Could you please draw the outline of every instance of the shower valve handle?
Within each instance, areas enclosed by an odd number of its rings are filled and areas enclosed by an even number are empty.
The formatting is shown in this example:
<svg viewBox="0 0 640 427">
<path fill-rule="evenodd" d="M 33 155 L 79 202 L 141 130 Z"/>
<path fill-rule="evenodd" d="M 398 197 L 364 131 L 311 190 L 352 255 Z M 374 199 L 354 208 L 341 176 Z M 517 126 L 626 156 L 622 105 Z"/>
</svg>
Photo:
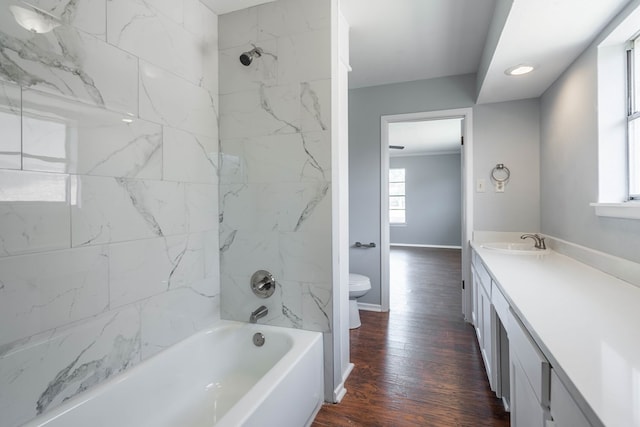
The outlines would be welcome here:
<svg viewBox="0 0 640 427">
<path fill-rule="evenodd" d="M 271 296 L 275 291 L 276 283 L 275 279 L 272 274 L 265 270 L 258 270 L 252 275 L 250 283 L 251 288 L 254 294 L 262 298 L 267 298 Z"/>
</svg>

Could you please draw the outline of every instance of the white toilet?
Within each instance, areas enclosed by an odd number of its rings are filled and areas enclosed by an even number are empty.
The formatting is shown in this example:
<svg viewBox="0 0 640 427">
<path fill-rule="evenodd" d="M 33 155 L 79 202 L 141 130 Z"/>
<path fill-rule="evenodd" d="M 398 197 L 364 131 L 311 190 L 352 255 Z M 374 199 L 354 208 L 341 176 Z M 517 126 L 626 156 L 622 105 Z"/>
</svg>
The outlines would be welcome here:
<svg viewBox="0 0 640 427">
<path fill-rule="evenodd" d="M 349 273 L 349 303 L 350 321 L 349 325 L 350 329 L 360 328 L 361 324 L 357 302 L 357 298 L 364 296 L 371 288 L 370 279 L 364 275 Z"/>
</svg>

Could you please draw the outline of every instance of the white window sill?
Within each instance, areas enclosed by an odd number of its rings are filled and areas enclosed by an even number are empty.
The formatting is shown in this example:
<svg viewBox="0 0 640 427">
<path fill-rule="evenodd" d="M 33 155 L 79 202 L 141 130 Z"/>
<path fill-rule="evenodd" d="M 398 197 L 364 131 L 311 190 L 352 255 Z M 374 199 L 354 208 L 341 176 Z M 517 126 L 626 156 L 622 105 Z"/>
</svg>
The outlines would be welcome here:
<svg viewBox="0 0 640 427">
<path fill-rule="evenodd" d="M 615 203 L 591 203 L 590 205 L 594 207 L 597 216 L 630 219 L 640 219 L 640 202 L 632 201 L 631 202 Z"/>
</svg>

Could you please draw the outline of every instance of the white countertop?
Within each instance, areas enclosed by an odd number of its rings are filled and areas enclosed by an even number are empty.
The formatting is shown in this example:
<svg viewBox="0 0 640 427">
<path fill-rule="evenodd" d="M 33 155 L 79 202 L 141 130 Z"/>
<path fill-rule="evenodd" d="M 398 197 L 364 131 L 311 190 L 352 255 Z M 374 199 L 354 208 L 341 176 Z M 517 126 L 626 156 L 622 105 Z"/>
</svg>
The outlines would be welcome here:
<svg viewBox="0 0 640 427">
<path fill-rule="evenodd" d="M 524 255 L 500 253 L 471 243 L 474 248 L 516 312 L 554 367 L 563 373 L 606 427 L 621 427 L 640 426 L 640 288 L 556 252 L 545 255 Z"/>
</svg>

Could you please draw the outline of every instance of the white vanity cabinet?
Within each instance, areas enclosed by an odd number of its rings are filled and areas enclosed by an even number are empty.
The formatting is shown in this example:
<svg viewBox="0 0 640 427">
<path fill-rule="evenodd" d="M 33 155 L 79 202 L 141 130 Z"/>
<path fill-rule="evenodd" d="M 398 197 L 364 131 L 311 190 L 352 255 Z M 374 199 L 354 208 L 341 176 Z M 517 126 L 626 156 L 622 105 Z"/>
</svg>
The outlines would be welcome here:
<svg viewBox="0 0 640 427">
<path fill-rule="evenodd" d="M 473 311 L 472 316 L 480 349 L 490 386 L 499 398 L 503 399 L 505 406 L 511 413 L 511 426 L 516 427 L 577 427 L 590 426 L 569 393 L 556 375 L 552 375 L 551 365 L 531 336 L 516 313 L 514 312 L 499 285 L 494 281 L 475 250 L 472 259 L 473 301 Z"/>
<path fill-rule="evenodd" d="M 554 369 L 551 369 L 551 384 L 550 407 L 550 411 L 553 421 L 548 421 L 546 427 L 572 427 L 576 426 L 585 427 L 591 427 L 592 425 L 581 410 L 567 389 L 560 380 Z"/>
<path fill-rule="evenodd" d="M 508 335 L 509 339 L 509 368 L 511 401 L 511 426 L 516 427 L 545 427 L 547 421 L 551 419 L 550 408 L 550 364 L 514 313 L 510 310 L 510 315 Z"/>
<path fill-rule="evenodd" d="M 511 425 L 515 427 L 572 427 L 637 426 L 637 394 L 624 392 L 619 377 L 632 378 L 640 349 L 638 341 L 629 340 L 636 331 L 626 323 L 637 324 L 637 307 L 640 302 L 640 289 L 563 255 L 551 252 L 542 256 L 523 256 L 492 251 L 472 242 L 473 319 L 483 360 L 492 390 L 503 399 L 506 409 L 511 412 Z M 610 357 L 597 350 L 603 342 L 615 350 Z M 578 314 L 590 313 L 574 317 L 565 311 L 568 307 Z M 612 378 L 608 375 L 612 372 L 617 374 Z M 612 329 L 615 333 L 607 336 Z"/>
<path fill-rule="evenodd" d="M 496 392 L 497 380 L 497 362 L 496 358 L 497 342 L 497 337 L 494 331 L 496 328 L 495 313 L 491 301 L 491 292 L 492 286 L 491 277 L 482 263 L 474 253 L 472 268 L 474 303 L 474 324 L 478 341 L 491 389 Z"/>
<path fill-rule="evenodd" d="M 493 307 L 495 327 L 491 330 L 495 337 L 494 341 L 496 345 L 495 350 L 495 375 L 496 383 L 495 392 L 497 397 L 502 399 L 506 410 L 510 411 L 510 377 L 509 372 L 510 368 L 508 331 L 511 317 L 509 304 L 499 287 L 497 286 L 495 281 L 492 281 L 491 303 Z"/>
</svg>

